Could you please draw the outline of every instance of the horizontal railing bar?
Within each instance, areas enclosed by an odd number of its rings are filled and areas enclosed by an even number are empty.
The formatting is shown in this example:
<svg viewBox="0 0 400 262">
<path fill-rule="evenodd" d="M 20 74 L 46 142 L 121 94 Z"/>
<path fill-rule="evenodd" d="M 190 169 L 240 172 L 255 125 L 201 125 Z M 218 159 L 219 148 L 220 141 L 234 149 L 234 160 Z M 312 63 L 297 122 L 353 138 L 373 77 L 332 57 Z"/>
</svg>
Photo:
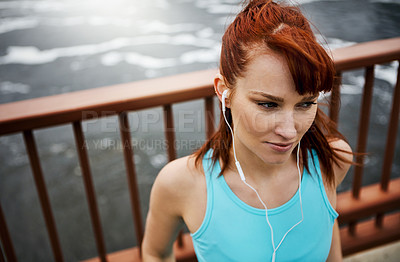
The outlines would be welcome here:
<svg viewBox="0 0 400 262">
<path fill-rule="evenodd" d="M 34 129 L 62 124 L 116 114 L 125 111 L 137 110 L 196 99 L 214 95 L 212 81 L 218 69 L 211 69 L 196 72 L 160 78 L 86 90 L 10 103 L 0 105 L 0 135 L 8 134 L 23 130 Z M 374 64 L 380 64 L 400 59 L 400 37 L 363 43 L 338 49 L 332 51 L 337 71 L 353 69 Z"/>
<path fill-rule="evenodd" d="M 0 237 L 3 248 L 4 248 L 5 256 L 7 259 L 7 261 L 17 261 L 17 259 L 13 245 L 8 230 L 6 221 L 2 210 L 1 203 L 0 204 Z M 0 259 L 4 260 L 3 259 L 3 254 L 1 254 L 1 250 L 2 248 L 0 246 Z"/>
<path fill-rule="evenodd" d="M 400 214 L 398 211 L 397 213 L 386 215 L 383 223 L 381 227 L 376 227 L 373 219 L 365 222 L 361 222 L 356 226 L 358 227 L 356 235 L 352 235 L 348 233 L 346 227 L 340 229 L 341 243 L 342 247 L 342 251 L 344 256 L 365 250 L 395 241 L 400 239 Z"/>
<path fill-rule="evenodd" d="M 182 234 L 183 247 L 179 245 L 177 241 L 174 242 L 173 247 L 173 252 L 177 262 L 198 262 L 195 256 L 194 249 L 192 239 L 189 233 Z M 138 262 L 142 261 L 140 258 L 139 249 L 138 247 L 134 247 L 123 250 L 118 251 L 108 254 L 108 258 L 109 262 Z M 81 261 L 84 262 L 99 262 L 97 257 Z"/>
<path fill-rule="evenodd" d="M 55 260 L 62 262 L 63 260 L 62 252 L 57 232 L 54 217 L 51 208 L 50 200 L 48 195 L 44 178 L 41 167 L 36 145 L 32 131 L 33 130 L 27 130 L 23 132 L 23 135 L 30 162 L 31 168 L 33 173 L 34 179 L 42 209 L 45 221 L 46 227 L 48 232 L 53 253 Z"/>
<path fill-rule="evenodd" d="M 400 218 L 400 213 L 396 213 L 387 216 L 382 227 L 378 228 L 374 226 L 373 220 L 362 222 L 359 225 L 361 233 L 354 236 L 348 234 L 346 226 L 340 229 L 342 251 L 345 256 L 380 245 L 385 244 L 400 238 L 400 223 L 398 222 Z M 174 243 L 174 253 L 178 262 L 198 261 L 196 259 L 190 234 L 183 234 L 183 241 L 185 242 L 184 249 L 178 247 L 177 242 Z M 134 247 L 109 254 L 108 257 L 110 262 L 133 261 L 140 261 L 138 247 Z M 92 258 L 81 262 L 97 262 L 99 258 Z"/>
<path fill-rule="evenodd" d="M 130 200 L 132 213 L 134 220 L 135 230 L 139 251 L 141 250 L 144 228 L 143 230 L 143 225 L 141 213 L 141 208 L 139 196 L 139 191 L 137 182 L 136 175 L 134 160 L 134 155 L 131 140 L 130 128 L 128 116 L 129 115 L 125 112 L 119 114 L 119 119 L 121 138 L 123 147 L 125 163 L 126 170 L 127 174 L 128 186 L 130 194 Z"/>
<path fill-rule="evenodd" d="M 109 116 L 119 114 L 120 112 L 138 110 L 197 99 L 201 99 L 214 94 L 211 81 L 216 73 L 216 69 L 214 69 L 148 80 L 134 82 L 123 84 L 73 92 L 4 104 L 0 104 L 0 135 L 7 134 L 27 129 L 34 129 L 101 117 Z"/>
<path fill-rule="evenodd" d="M 390 180 L 390 186 L 386 192 L 381 190 L 379 183 L 375 184 L 363 187 L 363 188 L 358 199 L 353 198 L 351 191 L 343 192 L 337 195 L 337 205 L 336 209 L 339 214 L 338 220 L 340 224 L 344 224 L 376 215 L 378 213 L 383 213 L 391 210 L 400 209 L 400 178 Z"/>
<path fill-rule="evenodd" d="M 377 64 L 381 64 L 400 59 L 400 37 L 388 39 L 372 41 L 363 43 L 359 43 L 351 46 L 336 49 L 332 51 L 336 70 L 341 71 L 355 69 L 370 66 Z"/>
<path fill-rule="evenodd" d="M 106 252 L 99 214 L 93 182 L 91 175 L 90 166 L 86 148 L 82 129 L 81 122 L 73 122 L 73 128 L 77 149 L 85 188 L 86 196 L 88 202 L 92 225 L 95 236 L 96 245 L 98 250 L 99 256 L 102 262 L 106 262 Z"/>
</svg>

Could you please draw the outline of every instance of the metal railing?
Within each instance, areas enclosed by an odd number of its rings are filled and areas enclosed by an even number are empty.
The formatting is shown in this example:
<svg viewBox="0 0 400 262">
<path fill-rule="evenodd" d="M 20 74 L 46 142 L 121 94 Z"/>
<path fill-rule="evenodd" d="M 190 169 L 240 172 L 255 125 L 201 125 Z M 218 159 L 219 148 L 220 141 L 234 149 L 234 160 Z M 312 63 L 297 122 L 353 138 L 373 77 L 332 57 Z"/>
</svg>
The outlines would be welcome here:
<svg viewBox="0 0 400 262">
<path fill-rule="evenodd" d="M 339 213 L 339 224 L 348 226 L 341 228 L 342 247 L 344 255 L 353 253 L 392 241 L 400 239 L 400 179 L 391 179 L 391 173 L 395 149 L 399 119 L 400 101 L 400 66 L 398 66 L 397 79 L 393 95 L 390 118 L 387 135 L 380 184 L 362 187 L 364 155 L 358 155 L 355 160 L 362 165 L 355 166 L 352 190 L 338 195 L 337 209 Z M 356 152 L 361 153 L 366 153 L 369 123 L 372 103 L 374 82 L 374 65 L 395 61 L 399 63 L 400 37 L 386 40 L 376 41 L 356 45 L 351 47 L 335 50 L 334 55 L 337 75 L 340 79 L 343 71 L 360 68 L 365 68 L 365 82 L 363 91 Z M 337 99 L 340 95 L 340 80 L 332 93 L 332 105 L 329 117 L 338 123 L 339 109 Z M 360 223 L 356 222 L 362 219 L 369 219 Z M 383 215 L 390 212 L 390 215 Z"/>
<path fill-rule="evenodd" d="M 0 135 L 22 132 L 34 179 L 38 193 L 55 261 L 63 261 L 63 256 L 45 183 L 34 135 L 34 130 L 46 127 L 64 124 L 72 125 L 85 187 L 86 194 L 99 257 L 90 261 L 123 261 L 127 259 L 140 261 L 140 247 L 143 236 L 143 224 L 138 194 L 138 188 L 133 158 L 134 154 L 127 112 L 159 106 L 163 106 L 164 111 L 165 137 L 168 144 L 168 157 L 170 161 L 176 158 L 176 152 L 174 147 L 175 139 L 172 104 L 197 99 L 205 99 L 206 133 L 209 138 L 214 131 L 213 91 L 212 80 L 217 70 L 206 70 L 192 73 L 87 90 L 11 103 L 0 105 Z M 342 248 L 346 255 L 388 242 L 400 239 L 400 179 L 390 179 L 393 161 L 399 116 L 400 102 L 400 82 L 398 73 L 394 92 L 381 180 L 380 184 L 362 187 L 363 166 L 356 167 L 352 191 L 339 193 L 337 206 L 341 226 Z M 106 117 L 112 115 L 118 115 L 131 203 L 138 247 L 106 255 L 105 245 L 89 162 L 82 125 L 82 121 L 94 118 Z M 370 115 L 374 74 L 374 65 L 400 60 L 400 37 L 364 43 L 339 49 L 333 51 L 338 80 L 331 95 L 330 117 L 337 123 L 339 118 L 340 77 L 344 71 L 366 67 L 366 72 L 356 152 L 366 152 L 368 125 Z M 2 246 L 0 260 L 17 261 L 1 206 L 0 207 L 0 233 Z M 185 234 L 179 238 L 174 247 L 177 258 L 181 261 L 196 261 L 189 234 Z M 362 157 L 358 157 L 356 162 L 363 163 Z M 92 114 L 82 114 L 88 111 Z"/>
</svg>

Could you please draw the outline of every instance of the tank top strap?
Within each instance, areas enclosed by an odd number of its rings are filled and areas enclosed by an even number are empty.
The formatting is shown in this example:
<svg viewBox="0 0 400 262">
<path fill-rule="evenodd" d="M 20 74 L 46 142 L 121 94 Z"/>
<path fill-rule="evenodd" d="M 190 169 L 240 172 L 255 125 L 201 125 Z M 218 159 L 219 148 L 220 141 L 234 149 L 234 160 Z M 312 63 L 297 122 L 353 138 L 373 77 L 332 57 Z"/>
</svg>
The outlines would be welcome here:
<svg viewBox="0 0 400 262">
<path fill-rule="evenodd" d="M 310 149 L 312 150 L 308 151 L 308 165 L 314 167 L 316 172 L 318 173 L 318 176 L 321 176 L 319 160 L 317 152 L 315 149 Z"/>
<path fill-rule="evenodd" d="M 202 163 L 204 172 L 206 176 L 207 185 L 210 180 L 218 178 L 218 176 L 221 171 L 220 166 L 218 161 L 215 162 L 217 163 L 213 163 L 212 157 L 213 155 L 213 150 L 211 149 L 209 149 L 203 158 Z"/>
<path fill-rule="evenodd" d="M 323 197 L 324 202 L 327 208 L 331 215 L 335 218 L 337 218 L 339 214 L 337 212 L 332 206 L 327 196 L 325 187 L 324 183 L 324 179 L 323 179 L 319 161 L 318 155 L 315 149 L 311 149 L 311 153 L 309 153 L 308 165 L 310 169 L 310 174 L 315 174 L 317 179 L 319 188 Z M 311 170 L 312 167 L 315 170 Z"/>
<path fill-rule="evenodd" d="M 206 181 L 207 193 L 207 203 L 206 212 L 202 223 L 197 231 L 191 234 L 194 239 L 198 238 L 205 232 L 208 227 L 213 212 L 214 204 L 214 185 L 213 180 L 217 178 L 221 170 L 218 163 L 214 164 L 212 159 L 213 149 L 209 149 L 203 158 L 202 163 L 205 177 Z"/>
</svg>

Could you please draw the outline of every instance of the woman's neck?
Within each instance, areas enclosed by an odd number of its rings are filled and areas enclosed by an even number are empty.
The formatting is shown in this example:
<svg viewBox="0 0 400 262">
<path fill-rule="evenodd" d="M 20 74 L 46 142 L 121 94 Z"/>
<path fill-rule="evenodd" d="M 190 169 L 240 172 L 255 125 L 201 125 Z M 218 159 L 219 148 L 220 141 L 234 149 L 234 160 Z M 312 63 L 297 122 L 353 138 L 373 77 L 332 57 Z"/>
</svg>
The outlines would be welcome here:
<svg viewBox="0 0 400 262">
<path fill-rule="evenodd" d="M 235 146 L 237 160 L 239 161 L 244 173 L 246 180 L 251 179 L 255 183 L 260 183 L 269 181 L 274 180 L 278 177 L 282 177 L 283 173 L 286 175 L 292 173 L 296 169 L 297 171 L 296 160 L 296 155 L 292 152 L 286 162 L 278 163 L 267 163 L 264 161 L 252 151 L 250 149 L 235 141 L 236 147 Z M 234 155 L 232 146 L 230 153 L 230 159 L 228 168 L 237 172 L 236 168 Z"/>
</svg>

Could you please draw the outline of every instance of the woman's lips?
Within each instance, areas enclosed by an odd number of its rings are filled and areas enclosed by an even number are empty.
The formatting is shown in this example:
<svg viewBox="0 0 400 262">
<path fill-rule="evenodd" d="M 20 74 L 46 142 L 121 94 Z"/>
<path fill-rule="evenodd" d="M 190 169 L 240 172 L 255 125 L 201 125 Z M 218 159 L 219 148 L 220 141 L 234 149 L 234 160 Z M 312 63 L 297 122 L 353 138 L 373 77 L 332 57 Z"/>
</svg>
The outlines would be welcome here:
<svg viewBox="0 0 400 262">
<path fill-rule="evenodd" d="M 280 152 L 285 152 L 289 151 L 292 148 L 293 144 L 294 143 L 278 143 L 266 142 L 267 145 L 275 151 Z"/>
</svg>

